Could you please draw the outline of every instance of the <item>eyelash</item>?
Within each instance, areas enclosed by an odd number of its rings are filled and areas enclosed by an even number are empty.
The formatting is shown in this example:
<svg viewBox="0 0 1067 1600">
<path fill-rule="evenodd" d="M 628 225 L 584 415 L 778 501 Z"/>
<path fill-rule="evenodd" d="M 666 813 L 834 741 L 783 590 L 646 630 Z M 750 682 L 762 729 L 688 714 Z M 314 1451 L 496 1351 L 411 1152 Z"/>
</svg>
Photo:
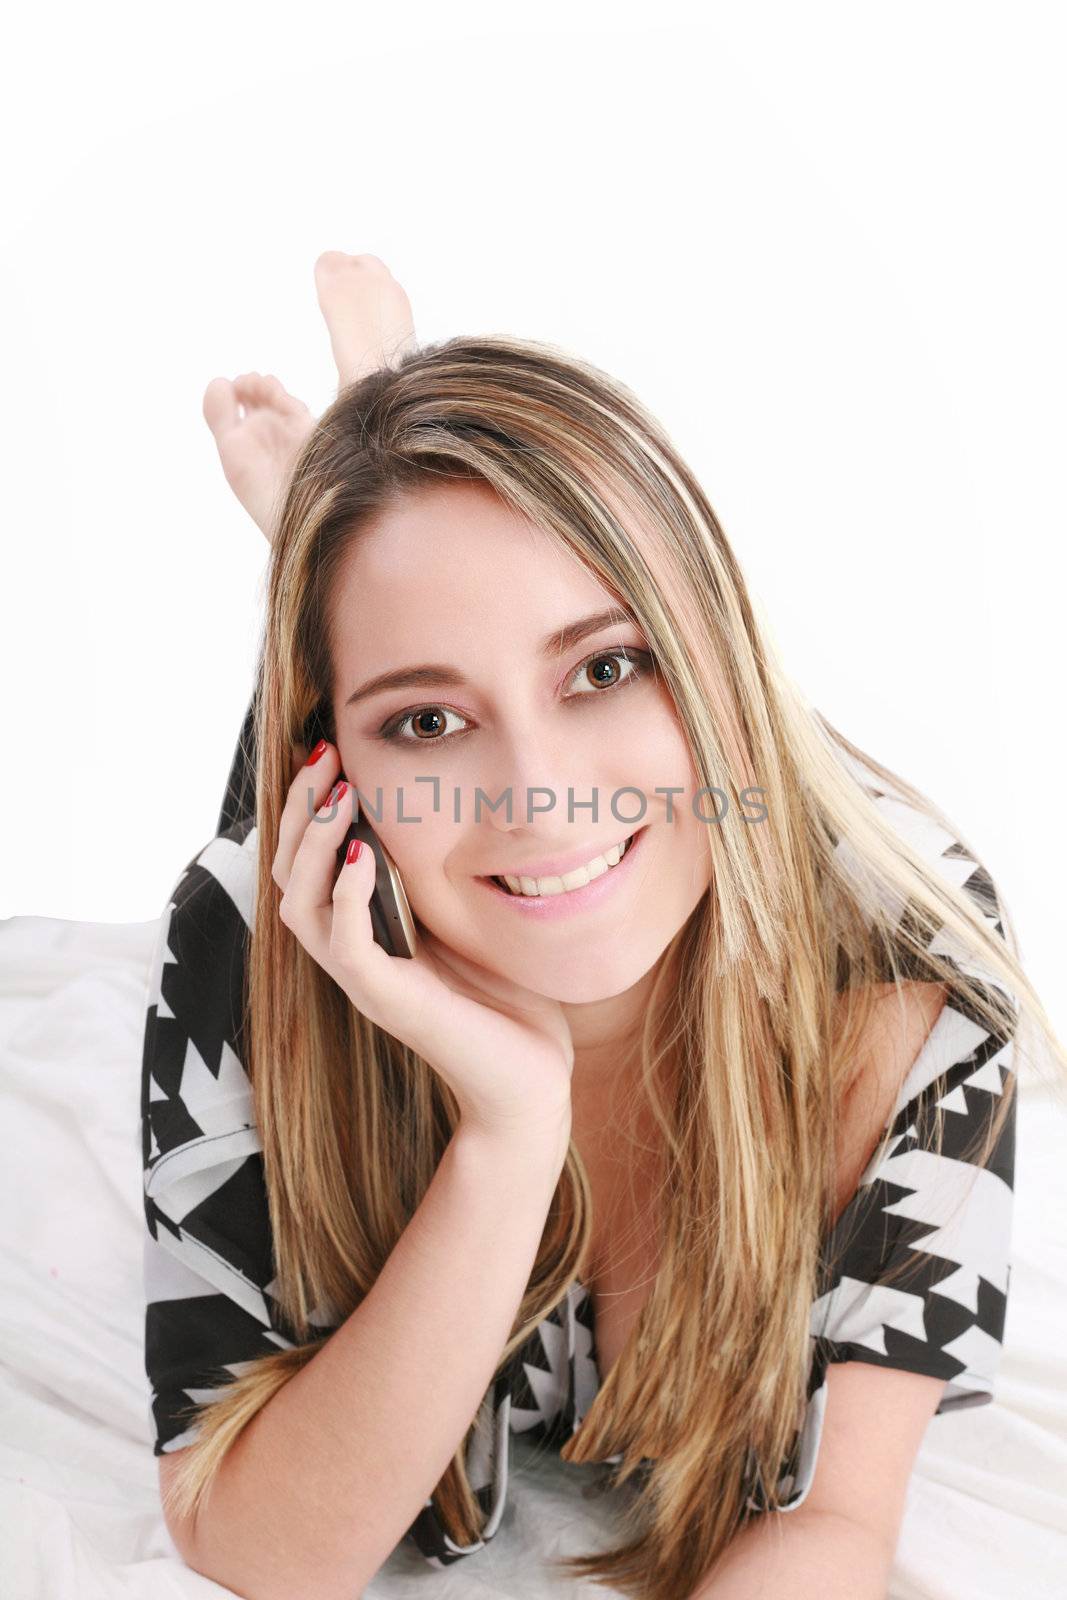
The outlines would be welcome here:
<svg viewBox="0 0 1067 1600">
<path fill-rule="evenodd" d="M 646 677 L 646 669 L 637 665 L 638 657 L 654 668 L 653 657 L 649 651 L 623 647 L 615 650 L 599 651 L 588 657 L 574 669 L 572 677 L 576 677 L 593 663 L 602 659 L 621 659 L 627 661 L 634 670 L 620 681 L 603 689 L 592 688 L 586 693 L 579 692 L 574 698 L 604 697 Z M 442 706 L 427 704 L 394 718 L 380 730 L 379 736 L 384 742 L 420 744 L 443 743 L 458 737 L 468 730 L 459 730 L 433 738 L 421 739 L 403 736 L 399 730 L 426 710 L 448 710 Z"/>
</svg>

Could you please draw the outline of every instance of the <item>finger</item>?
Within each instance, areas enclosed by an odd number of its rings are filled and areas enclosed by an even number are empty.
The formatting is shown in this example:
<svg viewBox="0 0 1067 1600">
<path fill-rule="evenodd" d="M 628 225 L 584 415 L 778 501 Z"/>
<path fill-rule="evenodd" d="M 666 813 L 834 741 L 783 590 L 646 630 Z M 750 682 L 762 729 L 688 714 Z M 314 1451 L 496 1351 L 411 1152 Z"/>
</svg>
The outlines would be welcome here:
<svg viewBox="0 0 1067 1600">
<path fill-rule="evenodd" d="M 419 1037 L 419 1017 L 428 1012 L 437 1024 L 449 1002 L 449 990 L 437 979 L 422 970 L 421 964 L 392 956 L 376 941 L 369 906 L 375 885 L 377 868 L 373 850 L 365 841 L 352 841 L 332 890 L 332 915 L 327 947 L 322 963 L 341 985 L 361 1013 L 393 1033 L 397 1029 L 393 1017 L 402 1016 L 407 1030 L 403 1036 L 409 1044 Z M 352 843 L 362 845 L 354 859 L 351 855 Z"/>
<path fill-rule="evenodd" d="M 295 857 L 306 830 L 311 824 L 311 817 L 321 806 L 340 773 L 340 755 L 335 746 L 327 743 L 325 750 L 315 762 L 305 761 L 290 785 L 279 823 L 278 841 L 272 867 L 272 878 L 285 893 Z"/>
<path fill-rule="evenodd" d="M 364 841 L 352 841 L 332 890 L 333 913 L 330 940 L 330 956 L 361 981 L 369 979 L 370 951 L 382 949 L 375 943 L 369 905 L 376 873 L 373 851 Z M 352 845 L 359 843 L 361 847 L 353 858 Z"/>
<path fill-rule="evenodd" d="M 308 948 L 313 948 L 302 930 L 309 930 L 328 942 L 332 894 L 337 866 L 337 851 L 355 816 L 352 790 L 346 783 L 337 796 L 332 788 L 307 824 L 294 856 L 284 892 L 286 907 L 284 920 L 297 931 Z"/>
</svg>

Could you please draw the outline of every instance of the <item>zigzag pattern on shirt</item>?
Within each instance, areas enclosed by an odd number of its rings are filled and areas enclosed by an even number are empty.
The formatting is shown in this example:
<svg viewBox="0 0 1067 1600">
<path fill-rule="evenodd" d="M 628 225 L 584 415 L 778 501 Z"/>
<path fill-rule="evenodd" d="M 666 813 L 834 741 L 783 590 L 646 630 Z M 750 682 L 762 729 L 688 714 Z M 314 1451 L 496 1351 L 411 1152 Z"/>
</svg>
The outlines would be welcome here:
<svg viewBox="0 0 1067 1600">
<path fill-rule="evenodd" d="M 289 1343 L 273 1290 L 272 1249 L 261 1150 L 242 1053 L 242 989 L 255 890 L 254 753 L 250 706 L 230 774 L 216 837 L 187 865 L 163 914 L 149 985 L 142 1081 L 145 1198 L 146 1366 L 152 1381 L 156 1455 L 181 1447 L 197 1435 L 179 1415 L 183 1407 L 206 1403 L 255 1359 Z M 1006 1322 L 1015 1124 L 1010 1115 L 990 1159 L 979 1169 L 966 1156 L 1014 1078 L 1011 1027 L 995 1033 L 955 997 L 940 1017 L 902 1086 L 880 1146 L 827 1244 L 832 1266 L 811 1309 L 812 1359 L 805 1417 L 776 1486 L 788 1510 L 802 1503 L 813 1479 L 825 1409 L 829 1363 L 856 1359 L 940 1376 L 947 1381 L 940 1411 L 989 1401 Z M 511 1434 L 562 1444 L 580 1425 L 599 1390 L 593 1300 L 585 1286 L 575 1281 L 489 1386 L 468 1444 L 466 1467 L 485 1520 L 480 1539 L 461 1547 L 446 1535 L 429 1498 L 408 1533 L 430 1564 L 441 1568 L 483 1548 L 499 1527 L 506 1501 Z M 940 824 L 876 783 L 864 782 L 875 805 L 924 858 L 971 897 L 991 928 L 1004 937 L 997 892 L 988 871 Z M 995 978 L 976 969 L 942 932 L 928 947 L 1005 992 Z M 845 839 L 836 840 L 839 865 L 854 870 L 861 898 L 866 874 Z M 888 907 L 898 926 L 919 927 L 913 906 L 903 901 Z M 933 1147 L 934 1112 L 941 1110 L 944 1137 L 940 1154 Z M 921 960 L 903 964 L 909 977 L 927 976 Z M 330 1330 L 329 1308 L 318 1308 L 312 1319 Z M 903 1264 L 900 1280 L 882 1283 L 886 1270 Z M 764 1503 L 757 1484 L 749 1502 L 757 1510 Z"/>
</svg>

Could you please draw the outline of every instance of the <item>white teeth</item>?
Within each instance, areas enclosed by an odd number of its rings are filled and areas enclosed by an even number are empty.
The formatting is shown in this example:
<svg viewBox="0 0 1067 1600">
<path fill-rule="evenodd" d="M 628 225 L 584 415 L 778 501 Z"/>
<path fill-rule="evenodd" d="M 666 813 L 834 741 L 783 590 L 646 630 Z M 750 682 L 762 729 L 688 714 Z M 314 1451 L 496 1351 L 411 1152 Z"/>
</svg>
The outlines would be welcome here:
<svg viewBox="0 0 1067 1600">
<path fill-rule="evenodd" d="M 561 894 L 584 886 L 617 865 L 630 842 L 629 838 L 622 843 L 614 845 L 602 855 L 595 857 L 584 866 L 562 876 L 552 876 L 536 879 L 525 876 L 504 875 L 503 879 L 512 893 L 528 896 L 547 896 Z"/>
</svg>

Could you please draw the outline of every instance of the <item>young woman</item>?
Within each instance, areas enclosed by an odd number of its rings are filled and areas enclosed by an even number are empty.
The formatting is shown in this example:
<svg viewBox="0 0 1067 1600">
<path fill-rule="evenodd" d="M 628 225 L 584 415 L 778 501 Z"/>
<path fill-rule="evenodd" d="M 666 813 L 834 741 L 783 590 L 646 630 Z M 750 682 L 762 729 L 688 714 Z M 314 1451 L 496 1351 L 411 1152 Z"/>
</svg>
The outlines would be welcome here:
<svg viewBox="0 0 1067 1600">
<path fill-rule="evenodd" d="M 619 382 L 559 349 L 514 338 L 460 337 L 418 348 L 404 292 L 377 258 L 328 254 L 315 271 L 341 379 L 338 397 L 317 422 L 272 377 L 214 381 L 204 403 L 228 480 L 272 541 L 266 623 L 256 683 L 213 839 L 187 863 L 164 909 L 146 1023 L 143 1078 L 147 1365 L 167 1524 L 190 1566 L 254 1599 L 357 1595 L 406 1533 L 435 1566 L 470 1556 L 496 1534 L 505 1508 L 510 1434 L 521 1431 L 628 1488 L 622 1540 L 567 1567 L 647 1600 L 885 1593 L 913 1461 L 931 1415 L 991 1401 L 1008 1297 L 1018 1023 L 1028 1017 L 1067 1067 L 987 870 L 934 804 L 840 735 L 790 681 L 756 621 L 742 574 L 704 492 L 657 424 Z M 356 794 L 400 873 L 419 932 L 414 957 L 388 954 L 372 935 L 372 852 L 339 856 Z"/>
</svg>

